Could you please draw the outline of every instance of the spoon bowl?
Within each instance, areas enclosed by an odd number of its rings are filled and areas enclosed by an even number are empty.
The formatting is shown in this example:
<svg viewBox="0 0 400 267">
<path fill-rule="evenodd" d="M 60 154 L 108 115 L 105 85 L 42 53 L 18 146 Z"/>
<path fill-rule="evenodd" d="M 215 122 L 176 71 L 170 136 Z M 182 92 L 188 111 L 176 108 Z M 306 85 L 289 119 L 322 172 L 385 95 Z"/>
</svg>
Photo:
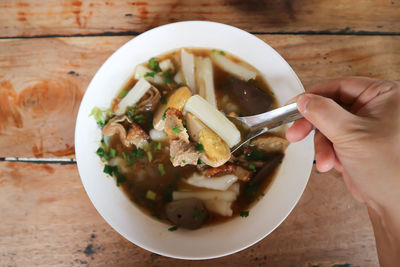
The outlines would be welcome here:
<svg viewBox="0 0 400 267">
<path fill-rule="evenodd" d="M 301 118 L 303 117 L 298 110 L 296 102 L 270 111 L 263 113 L 251 116 L 241 117 L 235 117 L 227 116 L 238 128 L 242 130 L 242 137 L 241 142 L 231 149 L 231 153 L 233 153 L 242 146 L 247 143 L 252 139 L 272 129 L 287 123 L 289 123 Z"/>
</svg>

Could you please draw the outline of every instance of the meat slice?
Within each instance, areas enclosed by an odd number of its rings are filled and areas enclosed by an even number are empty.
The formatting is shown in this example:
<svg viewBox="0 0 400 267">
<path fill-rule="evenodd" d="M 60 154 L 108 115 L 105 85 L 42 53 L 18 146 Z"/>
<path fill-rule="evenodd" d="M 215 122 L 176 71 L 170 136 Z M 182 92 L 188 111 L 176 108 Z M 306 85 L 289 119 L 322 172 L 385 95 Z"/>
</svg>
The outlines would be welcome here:
<svg viewBox="0 0 400 267">
<path fill-rule="evenodd" d="M 224 175 L 229 174 L 233 174 L 238 177 L 238 179 L 242 181 L 249 181 L 252 175 L 252 172 L 241 167 L 236 165 L 230 164 L 225 164 L 223 165 L 215 168 L 211 168 L 206 171 L 205 174 L 206 177 L 215 177 Z"/>
<path fill-rule="evenodd" d="M 165 123 L 164 130 L 167 134 L 170 140 L 181 140 L 185 142 L 185 143 L 189 143 L 189 136 L 186 129 L 183 125 L 183 121 L 182 120 L 183 116 L 181 112 L 178 110 L 174 108 L 169 108 L 165 113 Z"/>
<path fill-rule="evenodd" d="M 194 145 L 190 143 L 186 143 L 185 141 L 178 139 L 174 139 L 176 140 L 171 140 L 170 145 L 170 151 L 171 161 L 174 167 L 179 166 L 184 166 L 189 164 L 192 165 L 197 165 L 198 160 L 201 154 L 195 149 Z"/>
<path fill-rule="evenodd" d="M 129 144 L 134 144 L 137 148 L 141 148 L 145 147 L 148 143 L 149 135 L 138 125 L 134 123 L 133 123 L 130 128 L 126 137 L 127 142 L 129 142 Z"/>
<path fill-rule="evenodd" d="M 102 132 L 105 136 L 111 136 L 115 134 L 118 134 L 123 145 L 127 147 L 134 145 L 139 148 L 141 148 L 147 144 L 149 137 L 147 133 L 138 125 L 132 122 L 124 115 L 119 115 L 121 116 L 116 116 L 108 121 L 108 123 L 103 127 Z M 130 126 L 128 133 L 122 123 L 126 120 Z"/>
</svg>

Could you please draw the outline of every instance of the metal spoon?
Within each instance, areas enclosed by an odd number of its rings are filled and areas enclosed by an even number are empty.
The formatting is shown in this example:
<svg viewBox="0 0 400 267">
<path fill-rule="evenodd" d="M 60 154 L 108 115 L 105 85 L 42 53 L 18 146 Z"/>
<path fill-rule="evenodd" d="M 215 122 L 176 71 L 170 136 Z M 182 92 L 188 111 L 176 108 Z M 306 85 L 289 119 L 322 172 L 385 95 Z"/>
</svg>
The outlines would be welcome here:
<svg viewBox="0 0 400 267">
<path fill-rule="evenodd" d="M 270 111 L 256 115 L 244 117 L 228 117 L 233 123 L 241 129 L 244 137 L 241 142 L 231 149 L 231 153 L 235 152 L 239 148 L 243 145 L 247 143 L 252 139 L 267 131 L 284 124 L 289 123 L 298 119 L 302 118 L 302 115 L 299 113 L 296 102 Z"/>
</svg>

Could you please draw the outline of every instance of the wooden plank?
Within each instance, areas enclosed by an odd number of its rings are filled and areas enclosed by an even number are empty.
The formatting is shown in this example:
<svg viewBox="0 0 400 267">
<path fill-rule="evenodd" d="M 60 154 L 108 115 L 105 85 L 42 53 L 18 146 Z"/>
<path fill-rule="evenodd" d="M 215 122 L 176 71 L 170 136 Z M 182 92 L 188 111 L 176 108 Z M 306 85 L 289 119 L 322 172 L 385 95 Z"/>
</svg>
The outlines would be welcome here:
<svg viewBox="0 0 400 267">
<path fill-rule="evenodd" d="M 14 1 L 10 0 L 0 0 L 0 37 L 25 36 L 93 34 L 135 32 L 142 32 L 157 26 L 177 21 L 196 20 L 210 20 L 233 25 L 248 31 L 257 32 L 288 32 L 311 31 L 344 33 L 359 32 L 378 32 L 382 33 L 399 32 L 400 26 L 400 1 L 381 0 L 377 1 L 365 0 L 352 1 L 348 0 L 307 0 L 303 1 L 287 0 L 272 1 L 266 0 L 253 0 L 249 1 L 231 0 L 191 0 L 185 1 L 167 0 L 135 1 L 115 0 L 111 1 L 95 0 L 75 0 L 61 1 L 55 0 L 45 1 L 23 0 Z"/>
<path fill-rule="evenodd" d="M 13 156 L 57 157 L 74 155 L 73 138 L 75 119 L 81 98 L 91 78 L 108 56 L 132 37 L 105 37 L 14 39 L 0 40 L 0 157 Z M 294 68 L 306 88 L 310 88 L 324 81 L 344 76 L 360 75 L 388 79 L 398 79 L 400 75 L 400 37 L 392 36 L 342 36 L 270 35 L 257 35 L 276 49 Z"/>
<path fill-rule="evenodd" d="M 130 243 L 108 226 L 92 205 L 83 189 L 77 171 L 76 165 L 39 164 L 7 162 L 0 162 L 0 265 L 9 266 L 43 265 L 50 266 L 90 265 L 121 266 L 201 266 L 205 264 L 232 266 L 241 266 L 270 264 L 270 266 L 332 266 L 336 264 L 349 264 L 353 266 L 378 266 L 373 233 L 366 210 L 361 204 L 354 201 L 348 193 L 340 176 L 334 172 L 320 174 L 313 170 L 308 186 L 300 201 L 287 220 L 270 235 L 255 245 L 239 253 L 222 258 L 206 261 L 184 261 L 167 258 L 146 251 Z"/>
</svg>

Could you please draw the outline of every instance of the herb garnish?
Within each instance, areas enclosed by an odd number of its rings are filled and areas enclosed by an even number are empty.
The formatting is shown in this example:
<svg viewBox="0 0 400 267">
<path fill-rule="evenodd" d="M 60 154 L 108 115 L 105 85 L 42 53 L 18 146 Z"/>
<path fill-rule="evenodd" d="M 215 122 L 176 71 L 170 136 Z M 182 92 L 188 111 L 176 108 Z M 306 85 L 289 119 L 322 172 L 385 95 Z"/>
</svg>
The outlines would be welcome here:
<svg viewBox="0 0 400 267">
<path fill-rule="evenodd" d="M 195 147 L 196 150 L 200 152 L 205 152 L 204 147 L 202 144 L 196 144 Z"/>
<path fill-rule="evenodd" d="M 177 225 L 173 226 L 169 228 L 168 227 L 168 231 L 172 231 L 170 232 L 175 231 L 179 228 L 176 226 Z"/>
<path fill-rule="evenodd" d="M 251 170 L 255 172 L 256 170 L 256 166 L 253 164 L 249 164 L 249 166 L 248 166 L 250 170 Z"/>
<path fill-rule="evenodd" d="M 148 61 L 149 67 L 150 69 L 154 71 L 158 71 L 159 69 L 159 62 L 156 57 L 152 57 L 151 59 L 150 57 L 149 63 Z"/>
<path fill-rule="evenodd" d="M 144 156 L 145 152 L 143 149 L 139 148 L 140 149 L 133 150 L 131 153 L 132 157 L 136 158 L 140 158 Z"/>
<path fill-rule="evenodd" d="M 177 125 L 172 128 L 172 132 L 175 134 L 178 134 L 183 130 L 178 126 Z"/>
<path fill-rule="evenodd" d="M 116 179 L 116 185 L 119 186 L 121 182 L 122 183 L 126 181 L 125 176 L 120 173 L 118 169 L 118 166 L 106 165 L 105 164 L 103 171 L 105 173 L 110 175 L 111 176 L 115 175 Z"/>
<path fill-rule="evenodd" d="M 158 172 L 160 176 L 164 176 L 166 172 L 165 173 L 164 165 L 161 163 L 159 163 L 158 166 Z"/>
<path fill-rule="evenodd" d="M 154 71 L 155 72 L 146 72 L 144 75 L 145 79 L 147 77 L 153 77 L 154 79 L 154 76 L 158 73 Z"/>
<path fill-rule="evenodd" d="M 249 216 L 249 211 L 241 211 L 240 214 L 241 217 L 245 217 L 244 218 Z"/>
<path fill-rule="evenodd" d="M 119 94 L 119 98 L 124 98 L 128 93 L 128 91 L 126 90 L 125 90 L 121 91 L 121 93 Z"/>
<path fill-rule="evenodd" d="M 167 84 L 171 82 L 172 82 L 172 77 L 171 73 L 167 70 L 168 71 L 164 71 L 163 74 L 163 75 L 165 79 L 165 84 Z"/>
</svg>

